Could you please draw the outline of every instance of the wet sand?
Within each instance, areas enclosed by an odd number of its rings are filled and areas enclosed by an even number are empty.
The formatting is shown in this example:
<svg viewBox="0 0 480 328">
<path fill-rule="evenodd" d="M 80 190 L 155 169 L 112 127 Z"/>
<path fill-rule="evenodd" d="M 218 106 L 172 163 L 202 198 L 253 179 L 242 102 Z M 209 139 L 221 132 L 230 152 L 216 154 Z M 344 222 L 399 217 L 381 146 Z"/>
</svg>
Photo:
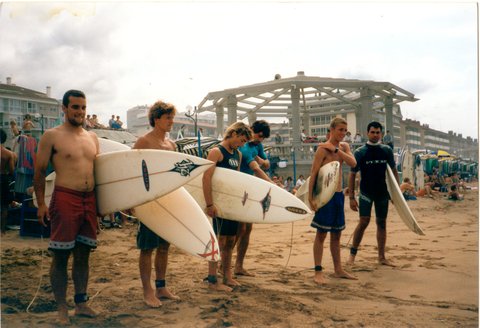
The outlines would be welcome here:
<svg viewBox="0 0 480 328">
<path fill-rule="evenodd" d="M 368 228 L 357 256 L 356 265 L 349 270 L 360 280 L 352 281 L 329 277 L 328 285 L 318 286 L 313 282 L 313 260 L 312 249 L 315 231 L 310 225 L 310 220 L 304 220 L 293 224 L 255 225 L 245 266 L 255 273 L 256 277 L 237 277 L 242 284 L 230 294 L 210 291 L 202 280 L 207 274 L 207 264 L 204 260 L 190 256 L 172 245 L 166 284 L 180 297 L 180 301 L 163 301 L 163 306 L 155 310 L 144 305 L 138 269 L 138 251 L 135 246 L 136 224 L 119 229 L 105 229 L 99 235 L 99 248 L 92 253 L 89 290 L 90 305 L 100 312 L 98 319 L 71 317 L 72 327 L 409 327 L 478 327 L 478 192 L 474 190 L 466 193 L 464 202 L 452 202 L 443 197 L 436 199 L 422 198 L 408 203 L 427 236 L 419 236 L 407 230 L 391 204 L 388 225 L 387 257 L 397 264 L 396 268 L 377 265 L 377 258 L 374 220 Z M 46 250 L 49 241 L 28 237 L 18 237 L 18 231 L 9 231 L 1 240 L 1 279 L 2 327 L 53 327 L 56 319 L 56 307 L 50 285 L 48 271 L 51 259 Z M 342 236 L 342 261 L 346 261 L 348 254 L 347 246 L 358 219 L 357 214 L 346 208 L 347 227 Z M 323 266 L 327 277 L 334 272 L 326 237 Z M 73 284 L 69 278 L 68 301 L 73 316 Z M 26 309 L 39 288 L 38 293 L 27 314 Z"/>
</svg>

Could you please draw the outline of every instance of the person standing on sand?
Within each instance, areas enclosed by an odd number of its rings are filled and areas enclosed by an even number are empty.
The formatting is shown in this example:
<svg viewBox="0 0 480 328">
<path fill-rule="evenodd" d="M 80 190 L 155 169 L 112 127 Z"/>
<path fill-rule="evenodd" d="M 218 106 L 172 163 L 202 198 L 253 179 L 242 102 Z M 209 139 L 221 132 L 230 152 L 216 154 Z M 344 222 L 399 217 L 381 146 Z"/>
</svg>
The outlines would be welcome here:
<svg viewBox="0 0 480 328">
<path fill-rule="evenodd" d="M 6 227 L 8 215 L 8 207 L 12 200 L 10 189 L 10 184 L 13 179 L 15 164 L 15 154 L 11 151 L 5 148 L 4 145 L 7 139 L 7 133 L 2 129 L 0 129 L 1 143 L 0 179 L 1 183 L 1 191 L 0 195 L 1 199 L 0 203 L 1 205 L 1 229 L 1 233 L 3 236 L 6 232 Z"/>
<path fill-rule="evenodd" d="M 344 200 L 344 195 L 342 191 L 342 179 L 340 178 L 338 184 L 337 189 L 332 199 L 320 209 L 317 209 L 317 205 L 313 196 L 314 183 L 309 183 L 309 202 L 311 208 L 315 213 L 311 226 L 317 229 L 313 250 L 315 266 L 315 271 L 314 282 L 318 284 L 322 284 L 326 283 L 321 264 L 323 256 L 323 246 L 327 233 L 330 232 L 330 248 L 334 266 L 335 276 L 339 278 L 357 279 L 342 269 L 340 251 L 340 245 L 341 231 L 345 229 Z M 310 181 L 316 181 L 320 168 L 328 163 L 335 161 L 340 162 L 339 172 L 341 176 L 343 162 L 352 167 L 356 167 L 356 161 L 350 150 L 348 142 L 341 142 L 345 136 L 347 129 L 347 122 L 342 118 L 336 117 L 330 123 L 330 138 L 324 143 L 320 143 L 317 150 L 312 164 Z"/>
<path fill-rule="evenodd" d="M 270 125 L 264 120 L 258 120 L 251 125 L 251 129 L 253 132 L 253 139 L 238 149 L 242 152 L 242 158 L 240 170 L 241 172 L 252 175 L 270 182 L 274 183 L 263 170 L 264 169 L 268 170 L 270 166 L 270 163 L 264 151 L 262 142 L 270 136 Z M 237 248 L 237 254 L 234 272 L 235 275 L 254 276 L 254 274 L 248 271 L 243 267 L 244 261 L 248 247 L 253 224 L 249 223 L 240 222 L 238 226 L 238 231 L 236 240 Z M 281 187 L 284 188 L 283 181 Z"/>
<path fill-rule="evenodd" d="M 349 178 L 349 190 L 350 208 L 354 211 L 359 211 L 359 221 L 354 233 L 352 246 L 350 250 L 350 255 L 347 265 L 353 265 L 355 260 L 356 255 L 364 233 L 370 221 L 372 205 L 375 204 L 375 209 L 377 229 L 378 259 L 380 264 L 395 267 L 393 263 L 385 258 L 385 249 L 387 234 L 386 225 L 386 221 L 388 213 L 388 203 L 390 199 L 385 179 L 386 171 L 386 165 L 390 166 L 398 183 L 399 179 L 392 150 L 389 146 L 381 144 L 382 132 L 382 126 L 379 122 L 373 121 L 367 125 L 367 132 L 368 142 L 363 146 L 357 149 L 354 153 L 357 164 L 355 168 L 352 168 Z M 355 198 L 355 179 L 357 171 L 361 172 L 359 203 Z"/>
<path fill-rule="evenodd" d="M 169 243 L 160 237 L 140 222 L 137 237 L 137 246 L 140 250 L 139 265 L 140 275 L 143 288 L 144 300 L 147 305 L 151 307 L 160 307 L 162 304 L 159 298 L 164 298 L 176 300 L 180 299 L 167 288 L 165 279 L 168 261 Z M 148 116 L 149 124 L 154 129 L 138 139 L 132 149 L 152 149 L 176 151 L 176 144 L 165 136 L 172 129 L 176 112 L 175 106 L 161 101 L 157 101 L 149 110 Z M 151 287 L 152 255 L 155 248 L 156 250 L 154 265 L 156 274 L 155 289 Z"/>
<path fill-rule="evenodd" d="M 58 308 L 58 320 L 60 325 L 66 325 L 70 323 L 66 298 L 68 276 L 67 271 L 69 256 L 73 253 L 72 277 L 75 290 L 75 315 L 94 317 L 98 314 L 85 303 L 88 301 L 87 290 L 89 271 L 89 256 L 92 248 L 96 248 L 97 242 L 96 238 L 97 228 L 94 171 L 94 161 L 99 152 L 99 143 L 96 135 L 83 129 L 86 111 L 86 97 L 82 91 L 74 90 L 68 90 L 63 97 L 62 104 L 65 120 L 62 125 L 46 131 L 40 140 L 36 160 L 34 176 L 34 188 L 38 202 L 37 216 L 40 224 L 46 226 L 45 218 L 51 221 L 51 233 L 49 245 L 49 250 L 53 253 L 50 274 L 50 279 L 54 295 Z M 50 160 L 56 172 L 55 186 L 49 209 L 45 202 L 45 175 Z"/>
<path fill-rule="evenodd" d="M 229 286 L 233 287 L 240 285 L 237 281 L 233 279 L 231 264 L 232 254 L 235 243 L 239 222 L 218 217 L 218 211 L 222 210 L 213 202 L 212 187 L 211 181 L 216 167 L 221 167 L 239 171 L 242 158 L 242 154 L 238 149 L 252 138 L 252 132 L 250 128 L 242 122 L 236 122 L 229 126 L 226 131 L 222 142 L 216 147 L 209 152 L 207 159 L 217 164 L 206 171 L 203 176 L 203 191 L 206 203 L 206 212 L 213 220 L 213 226 L 215 233 L 218 237 L 223 275 L 223 283 L 217 282 L 217 262 L 210 261 L 207 280 L 210 289 L 228 291 L 232 290 Z"/>
</svg>

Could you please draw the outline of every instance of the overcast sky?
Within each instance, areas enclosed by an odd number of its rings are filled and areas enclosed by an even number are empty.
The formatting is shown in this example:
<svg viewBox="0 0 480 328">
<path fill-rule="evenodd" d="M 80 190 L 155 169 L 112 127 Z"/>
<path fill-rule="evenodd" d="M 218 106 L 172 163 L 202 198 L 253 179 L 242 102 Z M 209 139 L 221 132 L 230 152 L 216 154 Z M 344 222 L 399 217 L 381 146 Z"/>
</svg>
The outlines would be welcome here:
<svg viewBox="0 0 480 328">
<path fill-rule="evenodd" d="M 415 94 L 421 100 L 414 103 L 401 102 L 404 117 L 418 120 L 442 131 L 452 130 L 476 138 L 478 133 L 477 3 L 396 3 L 258 2 L 124 3 L 0 3 L 0 80 L 3 84 L 8 76 L 18 85 L 43 92 L 47 85 L 52 87 L 52 96 L 60 99 L 66 90 L 74 88 L 86 91 L 89 113 L 96 113 L 105 123 L 111 114 L 118 114 L 125 120 L 126 110 L 137 105 L 151 104 L 158 99 L 174 103 L 181 112 L 186 106 L 198 104 L 208 92 L 272 80 L 276 72 L 285 77 L 295 76 L 297 71 L 304 71 L 307 76 L 362 79 L 390 82 Z"/>
</svg>

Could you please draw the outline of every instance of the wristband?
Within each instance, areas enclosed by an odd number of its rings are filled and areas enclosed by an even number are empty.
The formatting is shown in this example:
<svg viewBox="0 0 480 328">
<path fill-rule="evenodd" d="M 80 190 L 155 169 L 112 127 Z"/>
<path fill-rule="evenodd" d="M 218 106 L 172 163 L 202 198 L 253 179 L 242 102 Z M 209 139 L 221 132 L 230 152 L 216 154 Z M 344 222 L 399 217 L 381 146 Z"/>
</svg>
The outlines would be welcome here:
<svg viewBox="0 0 480 328">
<path fill-rule="evenodd" d="M 214 206 L 212 205 L 214 204 L 210 204 L 205 206 L 208 208 Z"/>
</svg>

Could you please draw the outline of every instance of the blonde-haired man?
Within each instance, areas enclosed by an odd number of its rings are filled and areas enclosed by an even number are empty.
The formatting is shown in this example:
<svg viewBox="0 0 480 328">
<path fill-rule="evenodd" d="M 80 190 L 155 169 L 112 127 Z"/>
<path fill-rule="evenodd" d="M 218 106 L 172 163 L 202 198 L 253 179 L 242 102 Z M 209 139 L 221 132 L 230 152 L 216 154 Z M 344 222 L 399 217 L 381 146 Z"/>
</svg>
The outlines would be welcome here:
<svg viewBox="0 0 480 328">
<path fill-rule="evenodd" d="M 236 122 L 229 126 L 221 143 L 209 152 L 207 159 L 217 164 L 204 173 L 203 180 L 203 190 L 206 203 L 206 213 L 213 218 L 213 228 L 218 237 L 221 254 L 221 259 L 223 274 L 223 283 L 217 282 L 217 262 L 209 262 L 208 281 L 210 289 L 226 291 L 232 291 L 231 287 L 240 285 L 233 277 L 231 265 L 232 253 L 237 233 L 239 222 L 223 218 L 217 217 L 218 209 L 218 204 L 214 204 L 213 200 L 211 180 L 217 166 L 239 171 L 242 158 L 242 154 L 238 148 L 242 146 L 252 138 L 252 132 L 250 128 L 242 122 Z"/>
<path fill-rule="evenodd" d="M 317 229 L 313 250 L 315 266 L 315 272 L 314 281 L 318 284 L 322 284 L 326 283 L 322 268 L 323 248 L 324 241 L 328 232 L 330 232 L 330 247 L 335 271 L 334 276 L 339 278 L 356 279 L 342 268 L 340 254 L 340 243 L 341 231 L 345 229 L 344 206 L 344 195 L 342 191 L 342 177 L 339 181 L 336 192 L 331 200 L 319 210 L 313 196 L 313 187 L 321 167 L 333 161 L 340 161 L 340 177 L 341 175 L 343 162 L 347 163 L 350 167 L 355 167 L 356 161 L 350 150 L 349 143 L 340 141 L 344 139 L 347 129 L 347 122 L 342 118 L 337 117 L 331 121 L 330 126 L 329 139 L 324 143 L 319 144 L 312 164 L 309 188 L 309 202 L 311 208 L 315 213 L 311 226 Z"/>
</svg>

